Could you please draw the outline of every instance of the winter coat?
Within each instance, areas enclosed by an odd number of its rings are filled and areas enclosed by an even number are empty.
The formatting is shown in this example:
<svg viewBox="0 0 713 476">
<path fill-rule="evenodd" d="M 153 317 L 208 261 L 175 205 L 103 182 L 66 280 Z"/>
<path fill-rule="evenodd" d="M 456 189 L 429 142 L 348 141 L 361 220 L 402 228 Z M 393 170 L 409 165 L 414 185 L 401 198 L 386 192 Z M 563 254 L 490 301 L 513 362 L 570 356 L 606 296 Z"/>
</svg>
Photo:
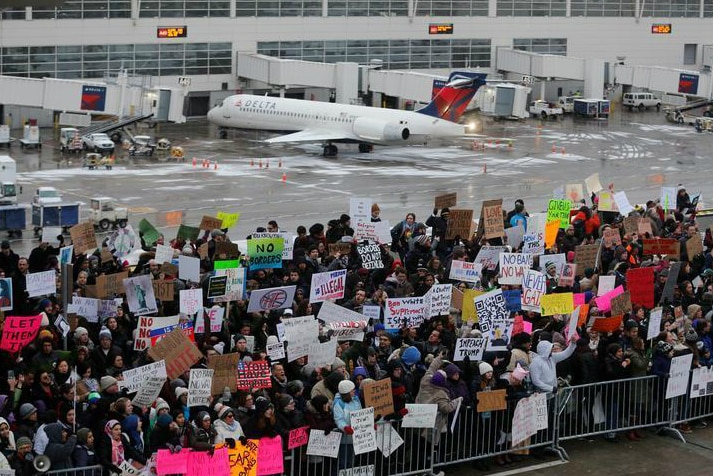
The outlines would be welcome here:
<svg viewBox="0 0 713 476">
<path fill-rule="evenodd" d="M 354 397 L 350 402 L 345 402 L 339 393 L 335 398 L 332 410 L 335 423 L 340 431 L 344 432 L 345 427 L 351 426 L 351 413 L 362 410 L 362 405 L 358 398 Z M 341 440 L 341 444 L 352 444 L 352 436 L 350 435 L 344 434 Z"/>
<path fill-rule="evenodd" d="M 435 385 L 431 382 L 433 376 L 442 364 L 441 356 L 434 358 L 428 370 L 421 380 L 420 387 L 415 403 L 424 404 L 436 404 L 438 407 L 435 426 L 436 432 L 433 436 L 435 446 L 440 442 L 441 433 L 447 432 L 448 420 L 448 416 L 457 408 L 457 402 L 450 399 L 446 388 Z M 433 432 L 429 429 L 423 431 L 423 436 L 430 439 Z"/>
<path fill-rule="evenodd" d="M 72 467 L 72 461 L 71 457 L 77 443 L 77 439 L 76 435 L 72 435 L 67 438 L 66 442 L 62 442 L 62 437 L 63 427 L 61 423 L 53 423 L 45 426 L 44 430 L 48 437 L 49 441 L 44 451 L 44 455 L 50 458 L 52 470 L 68 469 Z"/>
<path fill-rule="evenodd" d="M 537 353 L 533 357 L 530 368 L 530 378 L 537 391 L 553 394 L 556 390 L 557 384 L 556 364 L 569 358 L 573 353 L 576 347 L 573 342 L 564 351 L 557 353 L 552 353 L 553 344 L 546 341 L 539 341 L 537 348 Z"/>
<path fill-rule="evenodd" d="M 321 430 L 327 432 L 336 429 L 337 427 L 333 417 L 332 413 L 328 412 L 317 411 L 309 401 L 306 406 L 306 410 L 304 416 L 306 424 L 312 429 Z"/>
<path fill-rule="evenodd" d="M 243 429 L 237 419 L 234 419 L 234 423 L 232 427 L 223 420 L 219 419 L 214 422 L 214 427 L 217 434 L 215 441 L 216 444 L 224 442 L 226 439 L 231 438 L 237 440 L 244 435 Z"/>
</svg>

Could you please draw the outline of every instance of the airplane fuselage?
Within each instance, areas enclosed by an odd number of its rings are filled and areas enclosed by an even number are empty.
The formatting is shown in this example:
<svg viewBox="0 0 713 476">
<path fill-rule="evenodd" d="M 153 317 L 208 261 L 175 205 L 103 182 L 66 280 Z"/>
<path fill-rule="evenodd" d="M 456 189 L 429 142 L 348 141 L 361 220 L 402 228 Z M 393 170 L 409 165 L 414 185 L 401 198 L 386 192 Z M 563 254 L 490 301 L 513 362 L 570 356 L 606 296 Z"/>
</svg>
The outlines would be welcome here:
<svg viewBox="0 0 713 476">
<path fill-rule="evenodd" d="M 417 112 L 333 103 L 249 95 L 234 95 L 223 100 L 222 104 L 210 110 L 207 116 L 210 122 L 224 128 L 255 129 L 271 131 L 310 131 L 318 135 L 322 132 L 332 139 L 324 138 L 323 142 L 360 142 L 372 144 L 389 145 L 415 143 L 422 143 L 430 139 L 462 136 L 465 132 L 465 126 Z"/>
</svg>

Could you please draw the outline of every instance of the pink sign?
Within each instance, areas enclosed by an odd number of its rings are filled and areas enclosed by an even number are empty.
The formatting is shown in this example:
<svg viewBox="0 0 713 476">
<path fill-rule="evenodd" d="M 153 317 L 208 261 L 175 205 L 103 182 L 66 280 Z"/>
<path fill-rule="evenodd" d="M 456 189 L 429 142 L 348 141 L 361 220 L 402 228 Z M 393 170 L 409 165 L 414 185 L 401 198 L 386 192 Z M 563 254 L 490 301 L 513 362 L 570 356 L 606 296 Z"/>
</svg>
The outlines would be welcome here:
<svg viewBox="0 0 713 476">
<path fill-rule="evenodd" d="M 303 446 L 307 444 L 309 439 L 308 431 L 309 427 L 308 426 L 304 426 L 299 428 L 294 429 L 289 432 L 288 446 L 288 450 Z"/>
<path fill-rule="evenodd" d="M 2 338 L 0 342 L 0 349 L 5 350 L 11 353 L 15 353 L 20 351 L 35 338 L 40 328 L 42 318 L 40 314 L 36 316 L 9 316 L 5 319 L 4 324 Z"/>
<path fill-rule="evenodd" d="M 617 296 L 624 293 L 624 289 L 623 286 L 618 286 L 612 290 L 596 298 L 596 305 L 599 310 L 603 312 L 609 312 L 611 309 L 611 300 Z"/>
<path fill-rule="evenodd" d="M 258 446 L 257 467 L 257 476 L 265 476 L 278 474 L 282 474 L 284 468 L 283 461 L 282 440 L 280 436 L 272 438 L 262 437 Z"/>
<path fill-rule="evenodd" d="M 157 453 L 156 468 L 158 476 L 161 476 L 171 474 L 184 474 L 188 473 L 188 461 L 191 450 L 189 449 L 184 449 L 177 453 L 173 453 L 169 450 L 165 450 L 159 449 Z"/>
</svg>

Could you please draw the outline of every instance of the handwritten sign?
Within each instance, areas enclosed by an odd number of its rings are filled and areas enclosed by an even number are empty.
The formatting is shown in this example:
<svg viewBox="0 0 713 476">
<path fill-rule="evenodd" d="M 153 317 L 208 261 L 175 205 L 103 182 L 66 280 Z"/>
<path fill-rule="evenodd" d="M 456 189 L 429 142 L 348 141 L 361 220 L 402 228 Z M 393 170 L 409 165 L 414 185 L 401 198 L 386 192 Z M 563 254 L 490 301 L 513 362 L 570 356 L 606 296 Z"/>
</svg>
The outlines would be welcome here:
<svg viewBox="0 0 713 476">
<path fill-rule="evenodd" d="M 375 430 L 374 429 L 374 408 L 370 407 L 360 410 L 350 412 L 350 419 L 351 425 L 354 431 L 352 437 L 354 454 L 358 455 L 377 450 Z"/>
<path fill-rule="evenodd" d="M 2 336 L 2 341 L 0 341 L 0 349 L 5 350 L 11 353 L 15 353 L 20 351 L 33 340 L 39 331 L 42 319 L 40 314 L 35 316 L 9 316 L 5 318 Z"/>
<path fill-rule="evenodd" d="M 648 256 L 655 255 L 669 255 L 667 256 L 678 258 L 680 254 L 680 242 L 673 238 L 662 238 L 658 239 L 642 239 L 643 247 L 643 254 Z"/>
<path fill-rule="evenodd" d="M 296 288 L 296 285 L 281 287 L 252 290 L 248 307 L 248 312 L 267 311 L 277 309 L 284 309 L 292 305 Z"/>
<path fill-rule="evenodd" d="M 384 266 L 381 255 L 381 248 L 376 243 L 370 243 L 366 244 L 357 245 L 357 251 L 362 261 L 362 267 L 371 270 L 382 269 Z"/>
<path fill-rule="evenodd" d="M 521 285 L 525 274 L 532 266 L 534 256 L 520 253 L 500 253 L 499 257 L 500 273 L 498 280 L 499 284 L 516 285 Z"/>
<path fill-rule="evenodd" d="M 548 294 L 541 296 L 541 307 L 542 309 L 541 314 L 543 316 L 548 316 L 556 314 L 570 314 L 573 310 L 573 293 L 560 293 L 556 294 Z"/>
<path fill-rule="evenodd" d="M 502 199 L 490 200 L 482 202 L 481 217 L 478 225 L 484 227 L 484 235 L 486 239 L 497 238 L 504 236 L 504 226 L 502 208 Z M 467 237 L 462 234 L 463 239 Z"/>
<path fill-rule="evenodd" d="M 77 254 L 83 254 L 94 251 L 97 247 L 96 239 L 94 230 L 94 226 L 92 222 L 88 221 L 76 225 L 70 228 L 70 234 L 74 248 Z"/>
<path fill-rule="evenodd" d="M 228 448 L 228 455 L 230 471 L 231 476 L 257 476 L 257 468 L 259 441 L 250 439 L 244 445 L 240 440 L 236 440 L 235 448 Z"/>
<path fill-rule="evenodd" d="M 311 429 L 309 433 L 309 439 L 306 454 L 313 456 L 322 456 L 337 459 L 342 435 L 340 432 L 331 432 L 326 436 L 323 430 Z"/>
<path fill-rule="evenodd" d="M 547 222 L 558 221 L 560 229 L 565 229 L 568 227 L 570 214 L 571 204 L 570 200 L 551 200 L 548 202 L 547 215 Z"/>
<path fill-rule="evenodd" d="M 49 271 L 46 271 L 34 273 L 30 273 L 25 276 L 26 282 L 26 289 L 29 297 L 33 297 L 45 295 L 50 295 L 55 293 L 57 289 L 56 273 L 53 269 Z"/>
<path fill-rule="evenodd" d="M 451 240 L 460 237 L 463 239 L 469 239 L 473 225 L 473 210 L 457 209 L 451 209 L 448 217 L 447 228 L 447 234 L 446 239 Z"/>
<path fill-rule="evenodd" d="M 186 370 L 201 359 L 203 356 L 193 343 L 185 336 L 180 328 L 176 328 L 159 341 L 155 346 L 150 348 L 148 352 L 150 357 L 155 361 L 166 360 L 166 370 L 167 376 L 171 379 L 177 378 Z"/>
<path fill-rule="evenodd" d="M 229 388 L 231 392 L 237 392 L 237 380 L 236 376 L 238 363 L 240 359 L 240 354 L 236 353 L 232 353 L 224 355 L 211 356 L 207 367 L 213 371 L 211 390 L 211 395 L 217 395 L 222 394 L 225 388 Z"/>
<path fill-rule="evenodd" d="M 689 379 L 691 364 L 693 357 L 693 353 L 671 358 L 670 373 L 667 383 L 665 399 L 669 399 L 686 394 Z"/>
<path fill-rule="evenodd" d="M 284 462 L 282 446 L 282 439 L 280 435 L 273 437 L 264 437 L 260 439 L 258 447 L 257 464 L 257 476 L 279 475 L 283 474 L 284 466 Z"/>
<path fill-rule="evenodd" d="M 373 407 L 375 414 L 383 417 L 394 413 L 393 395 L 391 389 L 391 381 L 388 377 L 381 380 L 365 384 L 362 390 L 364 395 L 365 403 L 367 407 Z"/>
<path fill-rule="evenodd" d="M 284 243 L 284 238 L 264 238 L 250 239 L 247 241 L 248 247 L 248 254 L 250 262 L 250 270 L 269 268 L 281 268 L 282 264 Z"/>
<path fill-rule="evenodd" d="M 195 314 L 202 306 L 203 302 L 202 289 L 198 288 L 194 289 L 179 290 L 179 303 L 180 312 L 191 315 Z"/>
<path fill-rule="evenodd" d="M 522 285 L 521 307 L 524 310 L 539 312 L 541 308 L 541 300 L 546 291 L 546 279 L 544 274 L 534 270 L 528 270 L 523 280 Z"/>
<path fill-rule="evenodd" d="M 204 215 L 201 220 L 199 227 L 200 230 L 204 230 L 211 231 L 215 229 L 219 229 L 222 228 L 222 219 L 214 217 Z"/>
<path fill-rule="evenodd" d="M 245 362 L 239 361 L 237 367 L 237 388 L 240 390 L 246 390 L 251 391 L 255 388 L 271 388 L 270 371 L 269 365 L 267 361 L 263 361 Z"/>
<path fill-rule="evenodd" d="M 466 261 L 454 260 L 451 263 L 449 279 L 456 281 L 470 282 L 475 283 L 480 280 L 482 273 L 483 265 L 479 263 L 471 263 Z"/>
<path fill-rule="evenodd" d="M 308 444 L 309 436 L 308 432 L 309 428 L 308 426 L 304 426 L 289 431 L 289 435 L 288 442 L 288 451 Z"/>
<path fill-rule="evenodd" d="M 214 371 L 211 369 L 190 369 L 188 387 L 188 395 L 187 406 L 190 407 L 209 405 L 211 393 L 212 380 Z"/>
<path fill-rule="evenodd" d="M 347 269 L 335 271 L 329 271 L 321 273 L 314 273 L 312 276 L 310 290 L 310 302 L 315 303 L 330 300 L 336 300 L 344 297 L 346 277 Z"/>
<path fill-rule="evenodd" d="M 434 428 L 437 415 L 438 407 L 436 404 L 412 404 L 406 403 L 406 409 L 408 410 L 408 414 L 403 417 L 402 428 Z"/>
<path fill-rule="evenodd" d="M 434 203 L 434 207 L 439 209 L 448 208 L 456 206 L 457 202 L 457 192 L 450 193 L 441 195 L 435 197 Z"/>
<path fill-rule="evenodd" d="M 387 298 L 386 305 L 384 314 L 385 318 L 385 329 L 399 329 L 403 327 L 417 327 L 427 318 L 428 310 L 426 306 L 424 297 L 406 297 L 402 298 Z"/>
<path fill-rule="evenodd" d="M 156 298 L 163 302 L 172 302 L 174 299 L 174 280 L 152 280 L 152 284 Z"/>
<path fill-rule="evenodd" d="M 127 369 L 122 373 L 123 379 L 119 384 L 121 388 L 125 388 L 129 394 L 138 391 L 141 387 L 146 379 L 151 376 L 166 379 L 167 375 L 165 360 L 159 360 L 159 361 L 148 364 L 132 369 Z"/>
<path fill-rule="evenodd" d="M 599 244 L 592 244 L 590 245 L 583 245 L 575 247 L 575 263 L 579 269 L 583 271 L 589 268 L 593 269 L 597 267 L 597 260 L 599 249 Z"/>
<path fill-rule="evenodd" d="M 480 338 L 458 338 L 456 341 L 456 345 L 453 358 L 454 361 L 464 361 L 467 356 L 471 362 L 481 360 L 489 338 L 483 337 Z"/>
<path fill-rule="evenodd" d="M 224 229 L 230 229 L 238 223 L 241 213 L 229 213 L 220 211 L 216 213 L 216 218 L 220 219 L 222 223 L 219 228 Z"/>
</svg>

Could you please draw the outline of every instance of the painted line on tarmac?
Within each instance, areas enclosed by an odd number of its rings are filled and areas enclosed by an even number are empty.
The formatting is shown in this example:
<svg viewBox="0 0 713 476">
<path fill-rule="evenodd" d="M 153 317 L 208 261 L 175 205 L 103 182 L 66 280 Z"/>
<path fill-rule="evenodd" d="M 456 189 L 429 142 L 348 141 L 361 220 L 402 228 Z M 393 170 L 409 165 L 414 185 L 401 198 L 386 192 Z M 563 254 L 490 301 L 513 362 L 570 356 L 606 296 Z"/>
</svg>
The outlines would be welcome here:
<svg viewBox="0 0 713 476">
<path fill-rule="evenodd" d="M 536 471 L 542 469 L 553 467 L 568 463 L 568 461 L 551 461 L 553 462 L 548 462 L 510 470 L 491 474 L 490 476 L 508 476 L 520 474 L 532 471 Z"/>
</svg>

